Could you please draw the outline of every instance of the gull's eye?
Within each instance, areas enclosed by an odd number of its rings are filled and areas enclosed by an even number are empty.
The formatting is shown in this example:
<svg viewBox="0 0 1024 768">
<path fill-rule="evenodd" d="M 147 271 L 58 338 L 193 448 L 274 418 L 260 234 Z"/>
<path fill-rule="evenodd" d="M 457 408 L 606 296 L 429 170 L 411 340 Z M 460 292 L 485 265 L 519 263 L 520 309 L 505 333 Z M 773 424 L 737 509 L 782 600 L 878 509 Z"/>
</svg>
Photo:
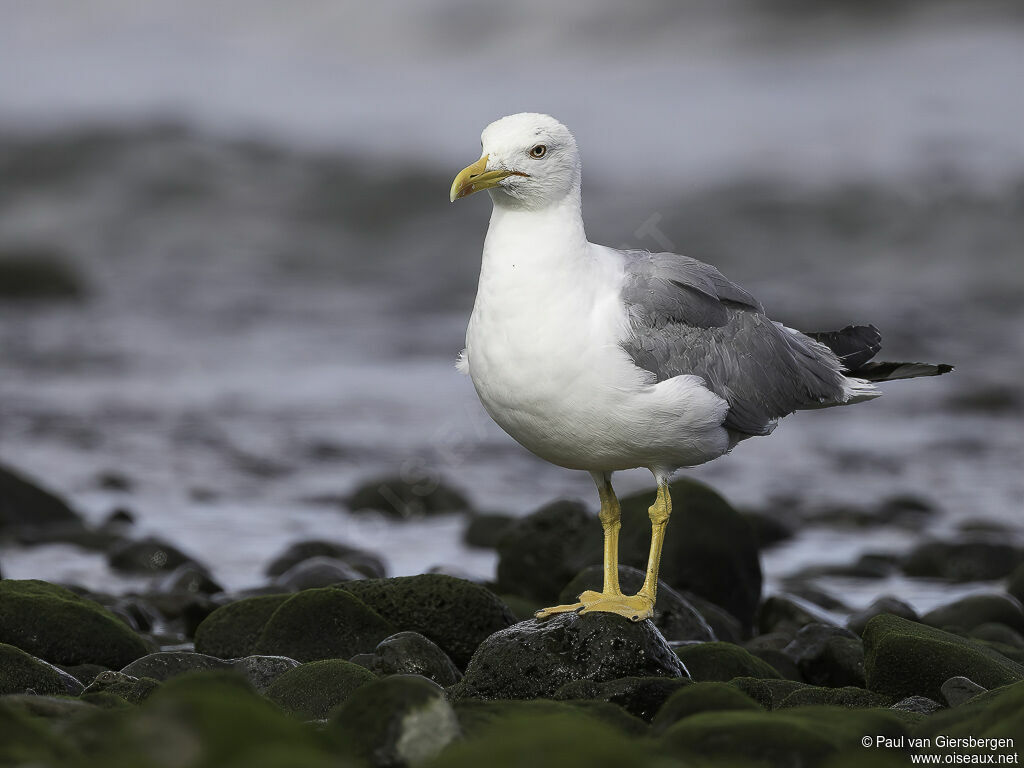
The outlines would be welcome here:
<svg viewBox="0 0 1024 768">
<path fill-rule="evenodd" d="M 547 151 L 547 146 L 540 144 L 535 146 L 531 149 L 529 153 L 533 158 L 538 159 L 544 157 Z"/>
</svg>

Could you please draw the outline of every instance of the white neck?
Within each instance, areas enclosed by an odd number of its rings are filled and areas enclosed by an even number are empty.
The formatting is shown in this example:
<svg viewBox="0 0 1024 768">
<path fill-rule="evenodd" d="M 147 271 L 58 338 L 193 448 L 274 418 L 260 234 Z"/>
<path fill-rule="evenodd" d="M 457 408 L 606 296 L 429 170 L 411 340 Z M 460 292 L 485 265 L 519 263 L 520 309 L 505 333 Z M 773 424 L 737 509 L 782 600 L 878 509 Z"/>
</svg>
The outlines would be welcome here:
<svg viewBox="0 0 1024 768">
<path fill-rule="evenodd" d="M 494 205 L 484 246 L 481 279 L 485 280 L 490 273 L 507 274 L 511 273 L 543 275 L 551 277 L 554 273 L 578 269 L 580 261 L 588 258 L 589 247 L 582 218 L 578 187 L 557 203 L 536 210 L 512 205 L 504 195 L 491 195 Z"/>
</svg>

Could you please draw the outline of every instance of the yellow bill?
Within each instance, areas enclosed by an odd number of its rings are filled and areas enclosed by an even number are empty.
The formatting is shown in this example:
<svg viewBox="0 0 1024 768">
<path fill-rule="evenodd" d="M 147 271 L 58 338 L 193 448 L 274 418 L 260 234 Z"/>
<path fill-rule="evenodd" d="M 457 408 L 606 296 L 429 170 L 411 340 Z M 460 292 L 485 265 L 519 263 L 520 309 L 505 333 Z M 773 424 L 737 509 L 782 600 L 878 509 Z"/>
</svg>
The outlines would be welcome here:
<svg viewBox="0 0 1024 768">
<path fill-rule="evenodd" d="M 459 172 L 452 184 L 450 192 L 450 202 L 454 201 L 485 189 L 496 187 L 500 181 L 512 175 L 526 175 L 519 172 L 504 170 L 498 170 L 486 171 L 489 155 L 485 155 L 476 162 Z"/>
</svg>

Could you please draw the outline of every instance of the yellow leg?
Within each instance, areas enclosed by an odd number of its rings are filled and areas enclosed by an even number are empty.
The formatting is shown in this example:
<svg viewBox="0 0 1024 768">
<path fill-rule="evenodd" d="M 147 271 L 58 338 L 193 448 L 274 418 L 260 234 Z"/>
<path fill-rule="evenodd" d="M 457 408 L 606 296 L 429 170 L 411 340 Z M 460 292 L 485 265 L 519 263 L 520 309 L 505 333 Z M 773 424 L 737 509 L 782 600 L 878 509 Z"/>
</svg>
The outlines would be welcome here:
<svg viewBox="0 0 1024 768">
<path fill-rule="evenodd" d="M 657 565 L 660 558 L 664 527 L 670 508 L 667 486 L 659 486 L 658 499 L 649 511 L 653 525 L 655 520 L 655 509 L 659 509 L 658 518 L 662 517 L 660 510 L 667 508 L 659 529 L 656 525 L 652 537 L 651 561 L 648 568 L 648 576 L 643 589 L 635 596 L 622 595 L 618 577 L 618 541 L 621 524 L 620 506 L 607 476 L 602 476 L 598 483 L 601 505 L 600 518 L 604 532 L 604 580 L 602 592 L 586 591 L 577 597 L 579 602 L 542 609 L 535 614 L 539 619 L 559 613 L 574 612 L 578 613 L 601 612 L 615 613 L 635 621 L 646 619 L 653 615 L 654 596 L 657 582 Z M 652 566 L 654 574 L 654 587 L 647 592 L 647 580 L 650 580 Z M 654 535 L 658 537 L 656 552 Z"/>
<path fill-rule="evenodd" d="M 651 601 L 652 606 L 656 598 L 659 568 L 666 527 L 672 511 L 671 498 L 667 481 L 659 481 L 657 496 L 655 503 L 649 508 L 649 515 L 652 525 L 652 536 L 648 564 L 644 583 L 638 595 L 642 595 Z"/>
</svg>

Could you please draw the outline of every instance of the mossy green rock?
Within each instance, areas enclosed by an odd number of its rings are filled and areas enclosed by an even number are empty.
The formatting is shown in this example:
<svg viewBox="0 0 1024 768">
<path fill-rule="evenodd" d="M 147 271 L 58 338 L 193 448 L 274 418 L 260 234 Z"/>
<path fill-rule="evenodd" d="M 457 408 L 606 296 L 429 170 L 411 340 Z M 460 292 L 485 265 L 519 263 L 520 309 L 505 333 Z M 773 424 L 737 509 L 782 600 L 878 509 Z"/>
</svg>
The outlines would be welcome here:
<svg viewBox="0 0 1024 768">
<path fill-rule="evenodd" d="M 70 741 L 50 727 L 45 721 L 28 713 L 14 701 L 10 701 L 0 698 L 0 748 L 0 766 L 44 766 L 57 765 L 74 754 L 74 749 Z"/>
<path fill-rule="evenodd" d="M 61 587 L 37 580 L 20 581 L 3 579 L 0 583 L 0 642 L 7 643 L 52 663 L 70 665 L 93 663 L 112 668 L 120 668 L 149 652 L 146 643 L 122 621 L 104 608 Z"/>
<path fill-rule="evenodd" d="M 394 675 L 362 686 L 352 693 L 345 702 L 333 710 L 328 727 L 329 735 L 353 749 L 356 755 L 376 766 L 417 766 L 432 758 L 461 734 L 459 722 L 441 687 L 426 678 L 415 675 Z"/>
<path fill-rule="evenodd" d="M 238 673 L 216 671 L 188 673 L 168 680 L 138 708 L 98 713 L 72 729 L 72 735 L 86 754 L 66 765 L 112 768 L 177 765 L 192 768 L 277 768 L 281 766 L 308 766 L 312 768 L 347 765 L 325 738 L 280 710 L 276 705 L 255 693 Z"/>
<path fill-rule="evenodd" d="M 864 630 L 865 668 L 868 689 L 900 699 L 915 695 L 923 696 L 942 702 L 941 685 L 951 677 L 964 676 L 989 689 L 1024 680 L 1024 667 L 991 649 L 947 632 L 890 615 L 881 615 L 871 620 Z"/>
<path fill-rule="evenodd" d="M 395 633 L 396 627 L 347 591 L 332 588 L 309 589 L 293 595 L 281 604 L 266 623 L 254 647 L 254 654 L 281 655 L 304 662 L 333 658 L 347 659 L 357 654 L 370 652 L 385 638 Z"/>
<path fill-rule="evenodd" d="M 676 649 L 676 654 L 683 663 L 694 681 L 721 681 L 726 682 L 737 677 L 750 677 L 768 679 L 778 679 L 782 676 L 766 662 L 750 653 L 742 647 L 729 643 L 718 641 L 685 645 Z"/>
<path fill-rule="evenodd" d="M 331 709 L 345 701 L 355 690 L 377 679 L 376 675 L 360 666 L 340 659 L 329 659 L 304 664 L 280 675 L 266 691 L 266 696 L 287 711 L 305 720 L 325 719 Z"/>
<path fill-rule="evenodd" d="M 477 648 L 488 636 L 515 623 L 515 619 L 508 607 L 489 590 L 472 582 L 441 574 L 425 574 L 414 576 L 363 580 L 344 583 L 336 587 L 355 596 L 398 629 L 419 633 L 437 644 L 460 668 L 464 668 Z"/>
<path fill-rule="evenodd" d="M 895 701 L 893 697 L 852 686 L 838 687 L 834 688 L 828 687 L 804 686 L 791 692 L 777 704 L 775 708 L 787 708 L 810 705 L 824 705 L 855 708 L 890 707 Z"/>
<path fill-rule="evenodd" d="M 690 759 L 699 764 L 719 764 L 728 760 L 745 764 L 791 766 L 817 766 L 830 757 L 860 749 L 861 739 L 866 735 L 879 735 L 894 739 L 907 735 L 906 725 L 896 713 L 878 709 L 851 710 L 835 707 L 813 706 L 769 712 L 751 710 L 709 712 L 692 715 L 674 724 L 663 733 L 661 741 L 664 751 L 678 758 Z"/>
<path fill-rule="evenodd" d="M 227 604 L 213 611 L 196 629 L 195 648 L 197 652 L 225 659 L 239 658 L 251 655 L 264 627 L 278 607 L 291 597 L 291 593 L 250 597 Z"/>
<path fill-rule="evenodd" d="M 680 720 L 702 712 L 748 710 L 763 710 L 762 706 L 744 693 L 738 688 L 727 683 L 715 682 L 697 682 L 684 687 L 676 692 L 666 701 L 658 712 L 652 724 L 653 733 L 661 733 Z"/>
<path fill-rule="evenodd" d="M 625 766 L 668 767 L 675 763 L 657 757 L 647 742 L 631 738 L 583 713 L 571 712 L 529 714 L 502 718 L 472 733 L 468 739 L 453 744 L 428 764 L 427 768 L 522 768 L 526 766 L 586 766 L 590 768 L 621 768 Z"/>
<path fill-rule="evenodd" d="M 621 707 L 606 701 L 581 699 L 559 700 L 541 699 L 519 700 L 502 700 L 464 699 L 453 704 L 464 737 L 472 739 L 492 726 L 514 719 L 530 718 L 585 717 L 627 735 L 641 735 L 647 732 L 649 726 L 639 718 L 624 711 Z"/>
<path fill-rule="evenodd" d="M 65 684 L 57 670 L 18 648 L 10 645 L 0 644 L 0 695 L 25 693 L 29 689 L 40 695 L 61 695 L 67 693 Z"/>
</svg>

